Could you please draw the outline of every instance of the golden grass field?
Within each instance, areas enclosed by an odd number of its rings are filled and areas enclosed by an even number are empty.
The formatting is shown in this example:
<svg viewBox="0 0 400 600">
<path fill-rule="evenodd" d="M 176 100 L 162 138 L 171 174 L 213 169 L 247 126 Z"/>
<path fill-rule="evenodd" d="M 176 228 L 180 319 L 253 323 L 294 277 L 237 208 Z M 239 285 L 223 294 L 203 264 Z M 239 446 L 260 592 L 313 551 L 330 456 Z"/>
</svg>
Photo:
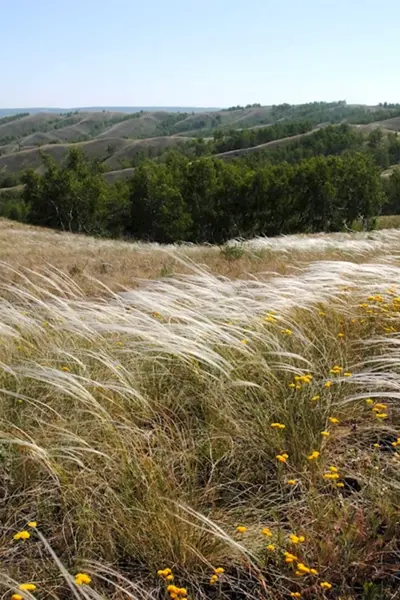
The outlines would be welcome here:
<svg viewBox="0 0 400 600">
<path fill-rule="evenodd" d="M 0 312 L 1 412 L 0 416 L 1 536 L 1 588 L 3 598 L 150 599 L 241 599 L 328 598 L 379 600 L 397 598 L 400 570 L 400 340 L 400 231 L 386 230 L 369 233 L 298 236 L 255 240 L 237 247 L 166 247 L 99 240 L 0 222 Z"/>
</svg>

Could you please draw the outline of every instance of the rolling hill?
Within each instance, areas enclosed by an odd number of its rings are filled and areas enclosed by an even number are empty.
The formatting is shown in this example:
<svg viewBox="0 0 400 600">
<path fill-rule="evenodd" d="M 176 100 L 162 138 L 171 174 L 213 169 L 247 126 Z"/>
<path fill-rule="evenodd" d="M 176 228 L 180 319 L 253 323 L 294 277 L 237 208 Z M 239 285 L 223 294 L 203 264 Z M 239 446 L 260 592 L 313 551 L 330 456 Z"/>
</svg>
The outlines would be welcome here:
<svg viewBox="0 0 400 600">
<path fill-rule="evenodd" d="M 163 152 L 165 148 L 178 146 L 196 138 L 210 139 L 215 131 L 242 130 L 302 119 L 310 122 L 313 130 L 327 124 L 352 123 L 358 130 L 367 134 L 378 126 L 386 133 L 400 131 L 400 107 L 348 105 L 344 102 L 328 103 L 315 103 L 296 106 L 286 104 L 278 106 L 264 106 L 256 105 L 219 110 L 213 109 L 181 109 L 177 108 L 148 110 L 128 108 L 118 109 L 96 109 L 88 108 L 76 110 L 50 109 L 0 109 L 0 173 L 17 177 L 26 168 L 42 170 L 42 151 L 62 162 L 71 148 L 80 146 L 88 158 L 101 161 L 109 174 L 107 178 L 111 180 L 124 175 L 121 171 L 135 167 L 135 158 L 140 152 L 153 158 Z M 248 148 L 224 152 L 218 156 L 233 157 L 269 146 L 289 143 L 300 136 L 296 135 Z"/>
</svg>

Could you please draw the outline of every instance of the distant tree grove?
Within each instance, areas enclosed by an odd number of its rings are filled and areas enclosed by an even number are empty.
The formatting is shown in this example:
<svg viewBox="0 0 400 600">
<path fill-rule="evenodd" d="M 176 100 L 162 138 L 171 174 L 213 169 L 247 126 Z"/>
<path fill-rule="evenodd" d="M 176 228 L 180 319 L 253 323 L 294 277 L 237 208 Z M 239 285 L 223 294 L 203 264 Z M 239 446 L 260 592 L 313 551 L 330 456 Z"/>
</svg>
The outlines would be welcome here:
<svg viewBox="0 0 400 600">
<path fill-rule="evenodd" d="M 31 223 L 76 232 L 120 236 L 165 243 L 182 241 L 220 243 L 237 236 L 245 238 L 261 235 L 289 234 L 299 232 L 336 231 L 358 219 L 367 227 L 371 226 L 385 199 L 378 167 L 371 154 L 351 151 L 342 156 L 314 156 L 292 164 L 285 162 L 254 167 L 244 160 L 226 161 L 212 157 L 190 158 L 175 151 L 167 152 L 162 162 L 147 160 L 137 167 L 131 179 L 111 185 L 106 184 L 101 166 L 87 161 L 81 151 L 72 149 L 64 166 L 56 165 L 49 157 L 45 157 L 46 170 L 42 176 L 29 170 L 23 175 L 24 190 L 22 194 L 24 216 Z"/>
</svg>

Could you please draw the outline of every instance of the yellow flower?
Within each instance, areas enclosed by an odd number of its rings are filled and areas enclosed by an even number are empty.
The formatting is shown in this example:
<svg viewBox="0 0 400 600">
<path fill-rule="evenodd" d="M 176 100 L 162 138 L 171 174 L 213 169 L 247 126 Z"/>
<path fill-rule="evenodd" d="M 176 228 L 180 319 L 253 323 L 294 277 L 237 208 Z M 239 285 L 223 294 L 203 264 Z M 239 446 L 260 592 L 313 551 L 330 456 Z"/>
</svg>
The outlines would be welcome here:
<svg viewBox="0 0 400 600">
<path fill-rule="evenodd" d="M 288 329 L 282 329 L 281 332 L 282 334 L 290 336 L 291 334 L 292 336 L 292 330 Z"/>
<path fill-rule="evenodd" d="M 297 566 L 297 570 L 301 572 L 302 573 L 310 573 L 311 569 L 302 563 L 298 563 Z"/>
<path fill-rule="evenodd" d="M 274 544 L 270 544 L 267 546 L 267 550 L 272 552 L 275 551 L 275 546 Z"/>
<path fill-rule="evenodd" d="M 300 597 L 301 599 L 301 593 L 299 592 L 291 592 L 290 595 L 291 597 L 299 599 Z"/>
<path fill-rule="evenodd" d="M 333 385 L 333 382 L 329 380 L 325 382 L 324 387 L 329 388 Z"/>
<path fill-rule="evenodd" d="M 336 482 L 336 487 L 340 488 L 344 488 L 344 483 L 342 482 L 338 482 L 337 484 Z"/>
<path fill-rule="evenodd" d="M 397 439 L 397 440 L 392 442 L 392 446 L 395 447 L 400 446 L 400 437 L 398 438 Z"/>
<path fill-rule="evenodd" d="M 313 576 L 317 576 L 318 575 L 318 571 L 316 569 L 312 568 L 310 570 L 310 574 L 315 575 Z"/>
<path fill-rule="evenodd" d="M 295 545 L 304 542 L 305 540 L 304 536 L 298 536 L 294 534 L 290 534 L 289 536 L 289 540 Z"/>
<path fill-rule="evenodd" d="M 35 521 L 30 521 L 29 523 L 28 521 L 28 526 L 32 528 L 36 528 L 37 526 L 37 522 Z"/>
<path fill-rule="evenodd" d="M 171 569 L 167 568 L 162 570 L 157 571 L 157 573 L 158 575 L 166 578 L 171 575 L 172 575 L 172 573 Z"/>
<path fill-rule="evenodd" d="M 332 584 L 331 584 L 327 582 L 321 582 L 320 585 L 321 588 L 328 590 L 332 588 Z"/>
<path fill-rule="evenodd" d="M 19 585 L 19 589 L 23 591 L 35 591 L 36 589 L 36 585 L 31 583 L 24 583 Z"/>
<path fill-rule="evenodd" d="M 334 417 L 329 417 L 328 419 L 330 423 L 335 424 L 337 424 L 341 421 L 338 418 Z"/>
<path fill-rule="evenodd" d="M 293 479 L 289 479 L 288 481 L 287 479 L 287 484 L 290 485 L 296 485 L 297 481 L 298 480 Z"/>
<path fill-rule="evenodd" d="M 387 408 L 387 404 L 383 403 L 378 403 L 371 409 L 376 412 L 380 412 L 386 410 Z"/>
<path fill-rule="evenodd" d="M 330 373 L 333 374 L 338 374 L 343 371 L 343 368 L 341 366 L 337 365 L 336 365 L 330 369 Z"/>
<path fill-rule="evenodd" d="M 216 575 L 212 575 L 209 582 L 211 586 L 218 582 L 218 576 Z M 176 593 L 175 595 L 176 599 L 178 597 Z M 173 598 L 172 594 L 171 593 L 171 598 Z"/>
<path fill-rule="evenodd" d="M 374 403 L 373 399 L 369 398 L 365 400 L 366 404 L 368 405 L 372 405 Z"/>
<path fill-rule="evenodd" d="M 279 462 L 284 463 L 288 462 L 287 461 L 287 456 L 284 455 L 284 454 L 280 454 L 276 456 L 276 458 Z"/>
<path fill-rule="evenodd" d="M 325 437 L 329 437 L 330 436 L 330 432 L 329 432 L 325 430 L 323 431 L 321 431 L 321 435 Z"/>
<path fill-rule="evenodd" d="M 294 555 L 286 551 L 284 552 L 285 562 L 288 563 L 292 563 L 297 560 L 297 557 Z"/>
<path fill-rule="evenodd" d="M 345 336 L 345 334 L 341 332 L 339 333 L 338 334 L 339 339 L 340 338 L 344 338 Z"/>
<path fill-rule="evenodd" d="M 244 526 L 237 526 L 236 528 L 236 532 L 240 533 L 244 533 L 246 532 L 248 528 Z"/>
<path fill-rule="evenodd" d="M 320 400 L 320 395 L 316 395 L 311 398 L 312 401 L 316 401 Z"/>
<path fill-rule="evenodd" d="M 323 476 L 324 479 L 331 480 L 339 479 L 339 477 L 340 477 L 338 473 L 324 473 Z"/>
<path fill-rule="evenodd" d="M 284 424 L 280 423 L 276 423 L 278 422 L 274 423 L 271 423 L 271 426 L 272 428 L 285 429 L 286 426 Z"/>
<path fill-rule="evenodd" d="M 312 454 L 307 457 L 307 459 L 311 461 L 316 459 L 319 458 L 320 454 L 321 453 L 317 451 L 313 451 Z"/>
<path fill-rule="evenodd" d="M 380 444 L 379 443 L 375 443 L 372 445 L 376 448 L 380 448 Z"/>
<path fill-rule="evenodd" d="M 178 594 L 181 596 L 187 596 L 187 589 L 185 588 L 178 588 Z"/>
<path fill-rule="evenodd" d="M 352 376 L 352 372 L 347 371 L 343 373 L 344 377 L 350 377 Z"/>
<path fill-rule="evenodd" d="M 19 594 L 16 593 L 11 596 L 11 600 L 23 600 L 23 596 Z"/>
<path fill-rule="evenodd" d="M 292 382 L 292 383 L 289 384 L 290 389 L 291 388 L 295 388 L 296 386 L 296 384 Z"/>
<path fill-rule="evenodd" d="M 271 531 L 268 527 L 264 527 L 266 528 L 263 528 L 261 533 L 266 536 L 268 537 L 272 537 L 272 535 L 273 535 Z"/>
<path fill-rule="evenodd" d="M 297 577 L 303 577 L 307 574 L 301 571 L 297 570 L 296 570 L 294 574 Z"/>
<path fill-rule="evenodd" d="M 180 588 L 178 588 L 174 585 L 168 585 L 167 588 L 167 592 L 171 594 L 172 593 L 177 593 L 179 589 Z"/>
<path fill-rule="evenodd" d="M 273 323 L 277 321 L 277 320 L 273 315 L 269 313 L 264 319 L 265 322 L 271 322 Z"/>
<path fill-rule="evenodd" d="M 174 579 L 174 578 L 173 574 L 170 574 L 166 576 L 166 580 L 169 581 L 173 581 Z"/>
<path fill-rule="evenodd" d="M 215 570 L 216 575 L 217 574 L 222 574 L 226 571 L 221 567 L 217 568 Z"/>
<path fill-rule="evenodd" d="M 30 538 L 30 534 L 28 531 L 24 530 L 17 533 L 13 536 L 14 540 L 25 540 Z"/>
<path fill-rule="evenodd" d="M 87 585 L 91 583 L 91 577 L 88 575 L 84 573 L 77 573 L 75 576 L 75 581 L 76 585 Z"/>
<path fill-rule="evenodd" d="M 375 413 L 376 418 L 384 420 L 385 419 L 389 416 L 388 415 L 387 413 Z"/>
<path fill-rule="evenodd" d="M 63 372 L 70 372 L 70 368 L 67 366 L 63 366 L 62 369 Z"/>
</svg>

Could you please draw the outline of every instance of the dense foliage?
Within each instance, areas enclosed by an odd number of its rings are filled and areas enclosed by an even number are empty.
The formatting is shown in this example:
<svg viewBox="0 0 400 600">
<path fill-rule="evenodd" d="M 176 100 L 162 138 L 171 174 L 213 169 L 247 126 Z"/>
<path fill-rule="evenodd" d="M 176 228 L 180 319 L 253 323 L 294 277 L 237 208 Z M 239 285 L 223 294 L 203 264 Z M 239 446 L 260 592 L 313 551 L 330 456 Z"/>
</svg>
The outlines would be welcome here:
<svg viewBox="0 0 400 600">
<path fill-rule="evenodd" d="M 146 161 L 137 168 L 130 181 L 112 186 L 106 185 L 99 164 L 89 164 L 78 150 L 72 150 L 65 166 L 59 167 L 47 157 L 44 176 L 29 170 L 24 177 L 25 189 L 23 193 L 24 204 L 29 208 L 29 222 L 72 231 L 122 234 L 153 241 L 164 242 L 186 241 L 220 243 L 237 236 L 244 237 L 288 233 L 338 230 L 355 219 L 361 219 L 368 226 L 384 201 L 379 169 L 368 154 L 350 153 L 344 157 L 314 157 L 292 164 L 268 165 L 255 169 L 243 161 L 228 162 L 209 156 L 192 161 L 180 153 L 170 152 L 164 162 Z"/>
<path fill-rule="evenodd" d="M 333 121 L 346 112 L 359 120 L 392 116 L 400 112 L 399 105 L 382 105 L 373 110 L 339 103 L 313 103 L 299 106 L 283 105 L 270 107 L 270 114 L 275 123 L 267 126 L 236 130 L 221 126 L 214 131 L 211 138 L 198 138 L 181 144 L 178 151 L 156 146 L 139 150 L 125 166 L 135 166 L 135 171 L 130 179 L 109 186 L 105 180 L 101 162 L 89 163 L 82 151 L 73 148 L 64 164 L 60 165 L 44 154 L 44 174 L 29 170 L 22 177 L 24 190 L 20 199 L 17 188 L 0 198 L 0 214 L 37 224 L 70 231 L 129 237 L 165 243 L 180 241 L 222 243 L 230 238 L 321 231 L 336 231 L 360 221 L 364 228 L 372 227 L 375 215 L 400 213 L 400 170 L 382 180 L 381 170 L 400 162 L 400 136 L 377 129 L 368 132 L 345 123 L 312 128 L 328 113 Z M 167 134 L 185 124 L 186 114 L 173 113 L 166 118 L 159 132 Z M 130 116 L 108 114 L 89 125 L 101 130 L 106 122 L 137 118 L 146 113 L 141 112 Z M 0 187 L 14 187 L 20 180 L 4 170 L 0 173 Z M 205 113 L 197 119 L 213 120 L 218 117 Z M 63 118 L 70 124 L 77 115 L 72 113 Z M 260 149 L 256 147 L 272 141 L 277 142 Z M 232 107 L 231 112 L 250 108 Z M 113 148 L 111 143 L 108 154 L 112 156 Z"/>
</svg>

